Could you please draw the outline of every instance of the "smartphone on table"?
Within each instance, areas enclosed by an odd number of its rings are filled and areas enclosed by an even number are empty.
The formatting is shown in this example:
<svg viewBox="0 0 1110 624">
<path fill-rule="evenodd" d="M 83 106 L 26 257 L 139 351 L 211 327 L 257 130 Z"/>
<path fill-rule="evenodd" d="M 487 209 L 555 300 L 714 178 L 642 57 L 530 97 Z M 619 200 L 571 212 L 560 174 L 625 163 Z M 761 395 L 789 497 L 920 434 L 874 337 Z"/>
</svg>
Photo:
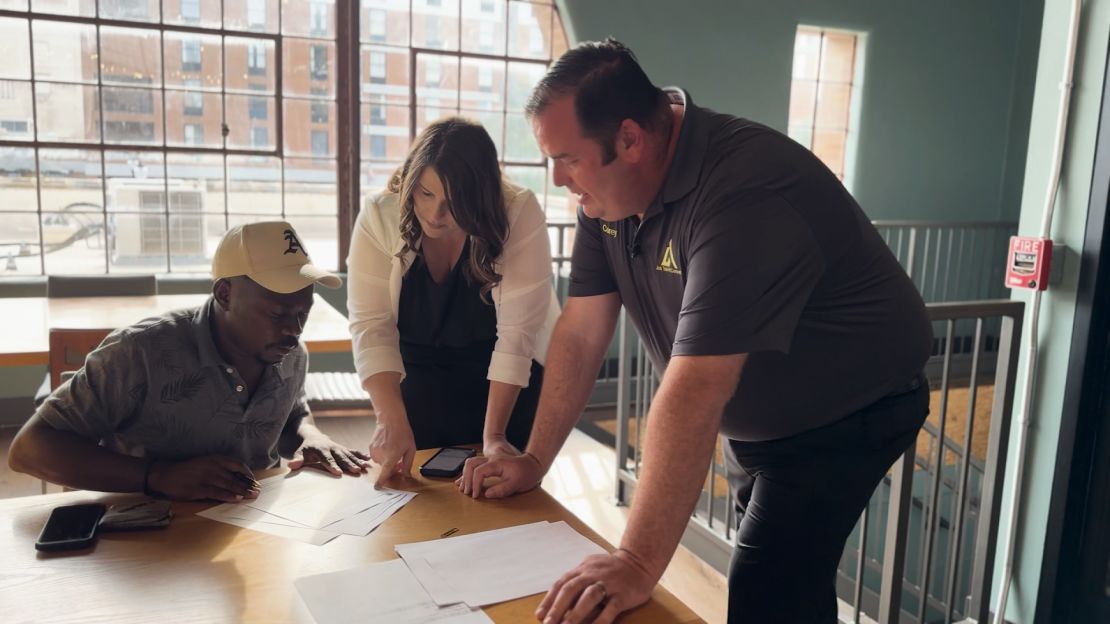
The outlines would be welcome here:
<svg viewBox="0 0 1110 624">
<path fill-rule="evenodd" d="M 426 477 L 456 477 L 460 475 L 467 459 L 476 455 L 476 450 L 462 447 L 443 447 L 426 462 L 420 466 L 420 474 Z"/>
<path fill-rule="evenodd" d="M 53 509 L 35 544 L 37 550 L 49 552 L 79 549 L 87 547 L 93 543 L 99 523 L 106 510 L 106 506 L 100 502 L 57 507 Z"/>
</svg>

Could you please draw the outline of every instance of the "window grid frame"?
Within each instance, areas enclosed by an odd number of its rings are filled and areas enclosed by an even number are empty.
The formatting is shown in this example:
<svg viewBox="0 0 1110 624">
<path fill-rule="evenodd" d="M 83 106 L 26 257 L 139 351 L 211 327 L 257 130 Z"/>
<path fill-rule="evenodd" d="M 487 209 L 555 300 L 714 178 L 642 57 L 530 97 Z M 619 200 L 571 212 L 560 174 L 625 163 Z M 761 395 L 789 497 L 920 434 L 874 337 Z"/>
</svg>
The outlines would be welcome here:
<svg viewBox="0 0 1110 624">
<path fill-rule="evenodd" d="M 463 0 L 457 0 L 457 49 L 414 47 L 415 0 L 408 0 L 408 39 L 405 47 L 361 37 L 361 2 L 336 2 L 334 32 L 329 36 L 284 33 L 285 5 L 277 0 L 276 27 L 270 31 L 259 30 L 250 20 L 250 2 L 244 4 L 243 30 L 227 29 L 226 0 L 220 2 L 220 26 L 216 27 L 167 22 L 160 2 L 157 18 L 145 21 L 101 17 L 99 1 L 96 16 L 61 15 L 35 11 L 29 2 L 27 10 L 1 9 L 0 16 L 26 20 L 31 72 L 29 79 L 5 81 L 29 83 L 34 134 L 28 139 L 0 140 L 0 147 L 29 149 L 34 159 L 35 211 L 14 211 L 14 214 L 34 214 L 37 220 L 39 276 L 47 275 L 41 161 L 41 150 L 71 149 L 98 155 L 101 207 L 98 214 L 102 230 L 99 236 L 105 246 L 102 274 L 114 274 L 109 246 L 109 214 L 129 214 L 129 210 L 109 210 L 108 154 L 126 152 L 159 154 L 162 170 L 162 211 L 165 248 L 164 268 L 155 273 L 190 273 L 193 269 L 175 270 L 172 257 L 170 194 L 170 157 L 175 154 L 195 156 L 220 156 L 223 205 L 221 213 L 201 212 L 211 217 L 222 217 L 225 230 L 233 217 L 255 215 L 232 210 L 229 201 L 232 180 L 228 170 L 230 157 L 277 158 L 279 165 L 279 201 L 281 218 L 287 218 L 286 203 L 286 160 L 323 160 L 334 163 L 336 175 L 338 270 L 345 271 L 351 228 L 361 202 L 360 181 L 363 163 L 395 164 L 395 159 L 380 160 L 362 152 L 360 112 L 364 103 L 361 91 L 361 50 L 364 45 L 376 45 L 409 53 L 409 100 L 406 105 L 377 103 L 384 107 L 396 106 L 409 109 L 409 143 L 414 139 L 417 124 L 416 59 L 418 54 L 455 57 L 458 84 L 454 113 L 463 113 L 461 93 L 462 60 L 469 58 L 504 62 L 503 106 L 496 112 L 501 118 L 501 140 L 504 147 L 508 122 L 507 87 L 509 62 L 551 66 L 557 47 L 568 42 L 556 2 L 528 2 L 549 7 L 547 58 L 511 56 L 507 40 L 513 24 L 509 16 L 512 0 L 499 0 L 504 6 L 505 51 L 499 55 L 464 51 Z M 92 81 L 39 80 L 35 73 L 34 25 L 37 21 L 93 26 L 96 46 L 97 136 L 94 141 L 40 140 L 38 84 L 61 84 L 92 88 Z M 157 33 L 161 70 L 160 85 L 148 89 L 161 92 L 161 136 L 157 144 L 110 143 L 105 135 L 104 78 L 102 67 L 102 28 L 120 28 Z M 285 37 L 329 42 L 336 49 L 335 63 L 327 68 L 336 81 L 336 94 L 320 101 L 336 105 L 335 132 L 341 137 L 358 128 L 352 150 L 345 150 L 340 139 L 335 156 L 293 155 L 285 154 L 284 100 L 312 100 L 283 94 Z M 227 38 L 273 42 L 273 64 L 274 142 L 271 150 L 228 147 Z M 219 91 L 189 89 L 186 85 L 167 86 L 166 33 L 219 37 L 221 50 Z M 216 147 L 201 145 L 170 145 L 166 92 L 219 94 L 222 146 Z M 543 172 L 542 203 L 546 215 L 551 184 L 549 160 L 515 161 L 501 157 L 501 167 L 528 167 Z M 353 66 L 357 89 L 343 88 L 342 65 Z M 342 22 L 340 16 L 344 9 L 352 19 Z M 553 39 L 558 36 L 564 37 L 558 45 Z"/>
</svg>

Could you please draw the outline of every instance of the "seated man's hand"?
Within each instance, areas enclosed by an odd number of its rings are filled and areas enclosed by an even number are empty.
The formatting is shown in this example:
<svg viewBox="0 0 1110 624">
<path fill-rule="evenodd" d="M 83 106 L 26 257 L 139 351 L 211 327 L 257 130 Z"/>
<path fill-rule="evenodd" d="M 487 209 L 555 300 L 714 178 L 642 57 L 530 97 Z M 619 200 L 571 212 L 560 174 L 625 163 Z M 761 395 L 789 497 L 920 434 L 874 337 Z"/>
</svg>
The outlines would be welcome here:
<svg viewBox="0 0 1110 624">
<path fill-rule="evenodd" d="M 398 473 L 410 477 L 416 450 L 412 429 L 406 421 L 396 424 L 379 421 L 376 427 L 369 447 L 370 455 L 373 461 L 383 467 L 376 481 L 376 486 L 380 487 L 385 485 L 388 480 Z"/>
<path fill-rule="evenodd" d="M 173 500 L 202 500 L 211 499 L 227 502 L 238 502 L 246 498 L 256 498 L 261 491 L 251 469 L 238 460 L 222 456 L 204 456 L 176 462 L 156 461 L 151 464 L 147 478 L 147 489 Z"/>
<path fill-rule="evenodd" d="M 546 624 L 550 622 L 577 624 L 583 622 L 606 624 L 612 622 L 622 612 L 642 604 L 648 600 L 657 580 L 633 557 L 627 551 L 619 550 L 611 554 L 590 556 L 575 568 L 561 577 L 548 592 L 535 613 L 537 618 Z"/>
<path fill-rule="evenodd" d="M 487 498 L 502 498 L 518 493 L 532 490 L 540 485 L 545 471 L 539 460 L 529 453 L 515 456 L 475 457 L 467 459 L 462 476 L 455 482 L 461 492 L 476 499 L 484 495 Z M 494 477 L 498 478 L 499 482 L 483 490 L 484 480 Z"/>
<path fill-rule="evenodd" d="M 369 457 L 361 452 L 352 450 L 331 440 L 328 436 L 322 435 L 317 437 L 306 438 L 289 463 L 290 470 L 296 470 L 305 467 L 315 467 L 337 476 L 341 475 L 346 472 L 356 476 L 367 471 Z"/>
</svg>

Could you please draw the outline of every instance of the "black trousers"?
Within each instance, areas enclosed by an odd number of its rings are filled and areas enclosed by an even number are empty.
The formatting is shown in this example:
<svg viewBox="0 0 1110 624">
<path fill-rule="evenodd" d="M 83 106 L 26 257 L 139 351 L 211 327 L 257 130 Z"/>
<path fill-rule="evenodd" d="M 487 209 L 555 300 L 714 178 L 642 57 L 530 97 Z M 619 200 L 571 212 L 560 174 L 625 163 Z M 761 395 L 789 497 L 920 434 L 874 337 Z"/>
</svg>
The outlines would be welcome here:
<svg viewBox="0 0 1110 624">
<path fill-rule="evenodd" d="M 489 361 L 487 357 L 484 361 L 420 362 L 405 362 L 406 376 L 401 385 L 402 396 L 414 436 L 417 450 L 482 442 L 489 387 L 487 377 Z M 522 451 L 526 445 L 531 431 L 543 377 L 543 367 L 533 360 L 528 387 L 521 389 L 507 426 L 506 435 L 509 442 Z"/>
<path fill-rule="evenodd" d="M 906 388 L 836 422 L 784 439 L 762 442 L 729 441 L 725 446 L 726 464 L 740 519 L 729 575 L 728 623 L 833 623 L 837 622 L 836 570 L 847 539 L 876 488 L 895 460 L 914 442 L 929 410 L 928 382 L 921 375 Z"/>
</svg>

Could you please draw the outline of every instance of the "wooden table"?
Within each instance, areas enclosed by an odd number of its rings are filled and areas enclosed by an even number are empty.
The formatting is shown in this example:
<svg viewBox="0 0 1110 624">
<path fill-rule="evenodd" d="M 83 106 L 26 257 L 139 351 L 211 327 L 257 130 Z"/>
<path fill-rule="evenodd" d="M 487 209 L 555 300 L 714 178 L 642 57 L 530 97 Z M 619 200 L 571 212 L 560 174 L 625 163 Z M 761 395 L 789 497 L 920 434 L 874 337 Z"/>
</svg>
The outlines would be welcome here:
<svg viewBox="0 0 1110 624">
<path fill-rule="evenodd" d="M 97 544 L 86 550 L 51 554 L 38 553 L 32 545 L 53 506 L 97 500 L 112 501 L 126 499 L 129 495 L 107 495 L 82 491 L 0 500 L 0 617 L 5 622 L 33 622 L 37 624 L 66 621 L 129 622 L 313 622 L 292 583 L 297 577 L 346 569 L 368 563 L 396 558 L 394 544 L 434 539 L 450 528 L 459 528 L 458 535 L 544 520 L 563 521 L 610 551 L 612 547 L 541 489 L 502 501 L 475 501 L 458 493 L 451 481 L 419 478 L 394 485 L 420 493 L 412 501 L 367 537 L 342 536 L 323 546 L 314 546 L 220 523 L 193 515 L 210 505 L 199 503 L 175 503 L 176 517 L 167 529 L 100 534 Z M 702 622 L 692 611 L 660 586 L 656 588 L 652 600 L 622 617 L 619 622 L 656 624 Z M 535 622 L 533 613 L 543 596 L 539 594 L 485 608 L 495 622 Z M 430 457 L 431 451 L 417 452 L 415 466 Z"/>
<path fill-rule="evenodd" d="M 176 309 L 199 306 L 209 298 L 207 294 L 144 296 L 52 298 L 38 297 L 0 299 L 0 318 L 4 321 L 0 326 L 0 366 L 48 365 L 49 344 L 48 337 L 50 328 L 101 329 L 116 329 Z M 302 339 L 311 353 L 351 351 L 351 343 L 347 319 L 317 293 Z"/>
</svg>

